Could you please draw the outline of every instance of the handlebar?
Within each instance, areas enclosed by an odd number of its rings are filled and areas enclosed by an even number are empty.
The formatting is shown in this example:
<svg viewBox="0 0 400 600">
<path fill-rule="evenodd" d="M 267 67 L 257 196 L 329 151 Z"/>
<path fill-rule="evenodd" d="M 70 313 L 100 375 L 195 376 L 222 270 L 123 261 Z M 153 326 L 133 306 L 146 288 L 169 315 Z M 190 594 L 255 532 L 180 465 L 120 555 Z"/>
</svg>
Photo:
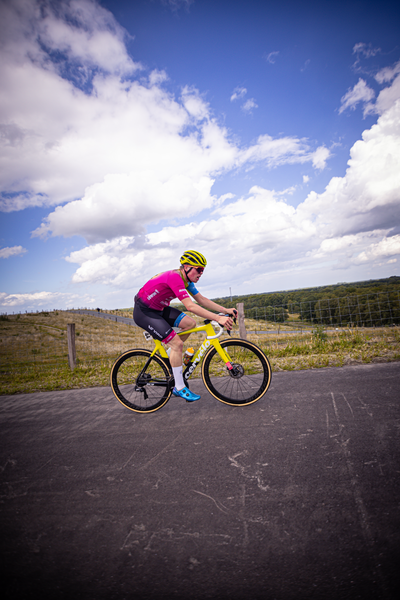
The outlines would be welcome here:
<svg viewBox="0 0 400 600">
<path fill-rule="evenodd" d="M 229 314 L 221 313 L 219 313 L 219 315 L 224 316 L 231 317 L 233 319 L 234 323 L 235 325 L 236 323 L 236 317 L 237 316 L 233 317 Z M 231 331 L 229 330 L 227 330 L 228 335 L 231 335 Z M 237 311 L 235 310 L 236 315 L 237 315 Z"/>
<path fill-rule="evenodd" d="M 216 335 L 212 336 L 207 336 L 207 339 L 214 339 L 219 337 L 222 335 L 224 328 L 224 327 L 220 325 L 217 321 L 212 320 L 207 322 L 211 322 L 214 328 L 215 327 L 217 326 L 219 329 L 219 330 Z"/>
<path fill-rule="evenodd" d="M 215 328 L 216 325 L 219 329 L 218 333 L 214 336 L 207 336 L 207 339 L 214 339 L 220 337 L 224 329 L 224 327 L 220 325 L 217 321 L 208 319 L 203 322 L 207 323 L 211 323 Z M 219 313 L 219 315 L 224 316 L 230 317 L 231 315 L 223 313 Z M 235 324 L 236 324 L 236 317 L 232 317 Z M 230 336 L 231 334 L 230 330 L 227 330 L 227 332 Z M 235 311 L 236 313 L 237 315 L 237 311 Z"/>
</svg>

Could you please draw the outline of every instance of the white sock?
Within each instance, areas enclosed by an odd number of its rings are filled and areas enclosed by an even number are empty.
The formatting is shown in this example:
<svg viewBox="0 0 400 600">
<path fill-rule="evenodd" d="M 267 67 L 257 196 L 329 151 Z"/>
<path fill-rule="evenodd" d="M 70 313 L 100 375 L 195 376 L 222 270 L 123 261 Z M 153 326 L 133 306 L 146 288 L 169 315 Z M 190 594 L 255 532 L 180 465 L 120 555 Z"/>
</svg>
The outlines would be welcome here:
<svg viewBox="0 0 400 600">
<path fill-rule="evenodd" d="M 184 367 L 181 366 L 177 367 L 172 367 L 175 382 L 175 386 L 178 391 L 182 390 L 185 386 L 185 384 L 183 378 L 183 368 Z"/>
</svg>

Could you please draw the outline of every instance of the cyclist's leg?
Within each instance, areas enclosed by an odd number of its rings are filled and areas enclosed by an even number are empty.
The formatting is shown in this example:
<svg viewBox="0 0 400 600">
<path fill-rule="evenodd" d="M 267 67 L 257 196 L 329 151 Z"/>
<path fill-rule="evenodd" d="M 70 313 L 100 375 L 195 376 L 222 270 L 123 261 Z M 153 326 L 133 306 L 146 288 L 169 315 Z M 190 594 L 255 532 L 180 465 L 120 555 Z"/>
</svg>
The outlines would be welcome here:
<svg viewBox="0 0 400 600">
<path fill-rule="evenodd" d="M 195 320 L 187 315 L 185 314 L 184 318 L 182 320 L 179 325 L 179 326 L 183 331 L 188 330 L 195 328 L 197 324 Z M 178 336 L 182 339 L 183 342 L 189 338 L 190 334 L 190 333 L 182 335 Z"/>
<path fill-rule="evenodd" d="M 183 345 L 183 341 L 181 340 L 181 336 L 176 335 L 173 330 L 173 336 L 168 340 L 163 340 L 171 347 L 170 358 L 170 362 L 175 382 L 175 386 L 172 393 L 176 396 L 183 397 L 187 402 L 192 402 L 200 399 L 200 395 L 195 394 L 189 390 L 185 384 L 183 377 L 182 355 Z"/>
<path fill-rule="evenodd" d="M 152 337 L 163 342 L 166 339 L 170 336 L 176 335 L 171 325 L 163 316 L 163 311 L 159 311 L 148 307 L 142 302 L 136 298 L 133 313 L 133 318 L 136 324 L 143 329 L 149 332 Z"/>
<path fill-rule="evenodd" d="M 163 310 L 163 317 L 174 327 L 179 327 L 183 331 L 191 329 L 196 327 L 196 321 L 185 313 L 173 307 L 169 306 Z M 179 337 L 183 342 L 188 338 L 190 334 L 185 335 L 180 335 Z"/>
<path fill-rule="evenodd" d="M 181 311 L 173 307 L 169 306 L 162 311 L 163 318 L 173 327 L 178 327 L 183 331 L 196 327 L 196 321 Z M 170 346 L 171 350 L 170 358 L 171 366 L 177 367 L 182 365 L 182 360 L 183 342 L 188 338 L 190 334 L 187 335 L 171 336 L 171 340 L 166 339 L 166 343 Z"/>
<path fill-rule="evenodd" d="M 167 344 L 171 349 L 169 357 L 175 381 L 175 387 L 173 391 L 174 395 L 184 398 L 190 402 L 200 399 L 200 396 L 190 391 L 186 386 L 183 379 L 183 369 L 182 362 L 183 342 L 189 336 L 176 335 L 173 329 L 171 335 L 162 341 Z M 173 307 L 166 307 L 163 311 L 163 317 L 172 325 L 181 329 L 190 329 L 196 326 L 196 322 L 184 313 Z"/>
<path fill-rule="evenodd" d="M 171 347 L 170 362 L 175 381 L 174 395 L 178 395 L 184 398 L 188 401 L 195 401 L 201 397 L 188 390 L 184 383 L 182 369 L 182 358 L 183 342 L 173 329 L 176 319 L 182 313 L 176 309 L 168 307 L 162 311 L 157 311 L 148 307 L 136 298 L 133 317 L 136 324 L 149 332 L 153 338 L 158 339 Z M 172 311 L 176 311 L 179 315 L 176 314 Z M 184 318 L 180 317 L 181 322 Z"/>
<path fill-rule="evenodd" d="M 165 343 L 172 349 L 169 355 L 171 367 L 177 367 L 182 366 L 183 339 L 175 334 L 169 339 L 165 340 Z"/>
</svg>

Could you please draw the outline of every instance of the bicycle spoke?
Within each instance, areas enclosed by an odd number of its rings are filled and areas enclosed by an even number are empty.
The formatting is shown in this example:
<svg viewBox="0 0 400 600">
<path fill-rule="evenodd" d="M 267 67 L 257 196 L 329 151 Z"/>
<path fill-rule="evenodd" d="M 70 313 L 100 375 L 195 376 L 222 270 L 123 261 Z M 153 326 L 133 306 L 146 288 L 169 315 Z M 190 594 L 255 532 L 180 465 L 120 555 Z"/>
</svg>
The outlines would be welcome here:
<svg viewBox="0 0 400 600">
<path fill-rule="evenodd" d="M 259 348 L 250 342 L 232 339 L 223 341 L 221 345 L 226 349 L 231 359 L 233 370 L 229 371 L 214 348 L 204 358 L 203 369 L 203 376 L 207 388 L 214 397 L 223 402 L 235 405 L 249 404 L 259 399 L 268 389 L 271 379 L 271 369 L 267 358 Z"/>
<path fill-rule="evenodd" d="M 169 383 L 170 374 L 168 368 L 162 360 L 155 356 L 149 361 L 150 356 L 150 352 L 146 350 L 132 350 L 119 357 L 113 367 L 111 373 L 111 387 L 118 400 L 128 408 L 137 412 L 152 412 L 159 409 L 166 403 L 170 396 Z"/>
<path fill-rule="evenodd" d="M 226 397 L 237 399 L 245 399 L 250 397 L 260 388 L 261 378 L 259 383 L 257 386 L 257 381 L 252 381 L 250 377 L 245 377 L 238 380 L 229 377 L 225 377 L 218 380 L 214 379 L 214 386 Z"/>
</svg>

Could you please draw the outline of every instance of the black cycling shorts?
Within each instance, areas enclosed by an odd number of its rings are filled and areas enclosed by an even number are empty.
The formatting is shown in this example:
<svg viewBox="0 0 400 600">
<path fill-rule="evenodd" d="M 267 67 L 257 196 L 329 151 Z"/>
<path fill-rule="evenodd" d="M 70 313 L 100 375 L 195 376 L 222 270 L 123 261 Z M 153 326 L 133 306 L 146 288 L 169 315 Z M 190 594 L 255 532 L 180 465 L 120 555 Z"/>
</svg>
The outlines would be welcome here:
<svg viewBox="0 0 400 600">
<path fill-rule="evenodd" d="M 170 306 L 165 307 L 162 311 L 155 310 L 149 307 L 139 298 L 135 296 L 135 301 L 133 313 L 133 318 L 136 324 L 145 330 L 148 331 L 153 338 L 167 343 L 174 337 L 175 333 L 172 327 L 177 327 L 179 323 L 185 315 L 182 311 Z"/>
</svg>

